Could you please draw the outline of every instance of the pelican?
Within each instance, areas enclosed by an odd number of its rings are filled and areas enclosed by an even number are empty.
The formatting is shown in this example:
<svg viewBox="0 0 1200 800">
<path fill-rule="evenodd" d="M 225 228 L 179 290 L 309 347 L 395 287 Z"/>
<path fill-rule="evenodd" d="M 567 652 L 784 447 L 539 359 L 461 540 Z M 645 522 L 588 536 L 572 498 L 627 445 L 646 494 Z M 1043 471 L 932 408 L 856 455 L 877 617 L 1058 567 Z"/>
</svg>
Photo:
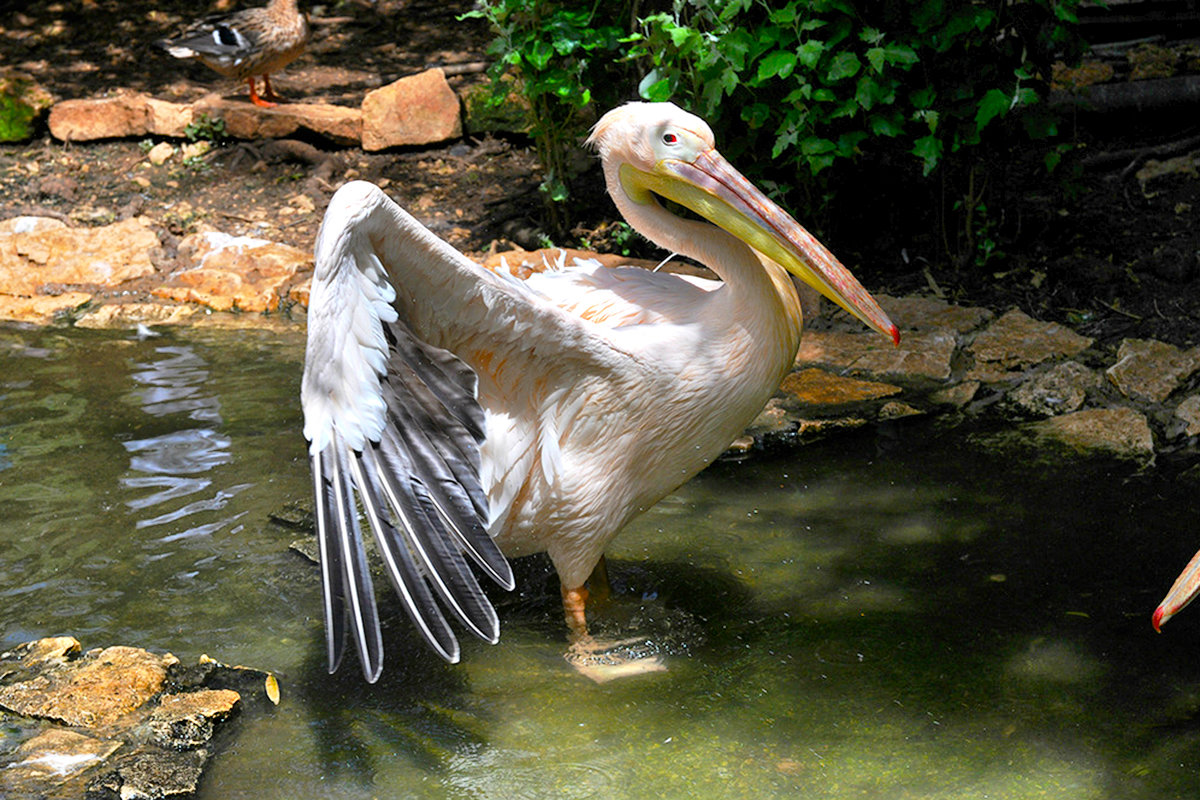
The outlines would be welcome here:
<svg viewBox="0 0 1200 800">
<path fill-rule="evenodd" d="M 868 325 L 898 343 L 900 334 L 872 297 L 826 248 L 731 166 L 717 151 L 707 123 L 670 103 L 629 103 L 603 115 L 587 140 L 599 153 L 608 192 L 631 227 L 665 250 L 699 260 L 719 276 L 719 282 L 640 269 L 581 264 L 520 279 L 484 268 L 447 245 L 368 182 L 349 182 L 332 197 L 316 241 L 302 400 L 313 477 L 330 673 L 338 668 L 349 632 L 368 682 L 382 673 L 383 647 L 360 517 L 373 534 L 387 574 L 419 632 L 440 656 L 454 664 L 461 652 L 449 618 L 490 644 L 499 640 L 499 621 L 469 562 L 506 590 L 515 583 L 506 557 L 547 552 L 560 579 L 565 620 L 574 640 L 586 637 L 589 576 L 601 581 L 605 547 L 625 524 L 709 465 L 762 409 L 792 365 L 801 337 L 801 307 L 788 272 L 800 277 Z M 661 202 L 665 197 L 710 221 L 680 217 Z"/>
<path fill-rule="evenodd" d="M 1152 615 L 1152 624 L 1156 632 L 1161 632 L 1162 625 L 1189 605 L 1200 592 L 1200 552 L 1197 552 L 1185 567 Z"/>
</svg>

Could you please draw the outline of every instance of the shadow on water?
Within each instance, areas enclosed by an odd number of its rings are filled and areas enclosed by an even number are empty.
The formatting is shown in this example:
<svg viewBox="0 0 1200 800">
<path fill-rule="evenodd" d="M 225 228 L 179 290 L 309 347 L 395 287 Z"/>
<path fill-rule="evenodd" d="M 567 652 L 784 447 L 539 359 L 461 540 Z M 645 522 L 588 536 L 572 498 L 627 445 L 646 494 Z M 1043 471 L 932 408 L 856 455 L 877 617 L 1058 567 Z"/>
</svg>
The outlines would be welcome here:
<svg viewBox="0 0 1200 800">
<path fill-rule="evenodd" d="M 335 676 L 327 676 L 317 569 L 286 549 L 297 534 L 268 521 L 274 512 L 310 494 L 297 394 L 301 339 L 249 333 L 169 335 L 157 338 L 0 329 L 0 645 L 67 632 L 91 645 L 131 644 L 269 669 L 280 677 L 284 703 L 267 713 L 246 714 L 205 777 L 202 798 L 449 797 L 1161 798 L 1199 796 L 1200 622 L 1184 613 L 1162 637 L 1152 633 L 1148 613 L 1200 540 L 1194 524 L 1194 488 L 1160 468 L 1142 471 L 1124 462 L 1039 455 L 993 446 L 993 436 L 918 422 L 891 425 L 746 463 L 719 463 L 634 522 L 615 542 L 609 558 L 617 599 L 594 610 L 596 631 L 618 637 L 639 632 L 665 660 L 668 670 L 597 685 L 569 667 L 556 578 L 544 557 L 517 561 L 518 591 L 493 593 L 503 620 L 499 646 L 464 639 L 462 664 L 448 667 L 425 649 L 380 580 L 387 660 L 379 684 L 366 685 L 351 652 Z"/>
</svg>

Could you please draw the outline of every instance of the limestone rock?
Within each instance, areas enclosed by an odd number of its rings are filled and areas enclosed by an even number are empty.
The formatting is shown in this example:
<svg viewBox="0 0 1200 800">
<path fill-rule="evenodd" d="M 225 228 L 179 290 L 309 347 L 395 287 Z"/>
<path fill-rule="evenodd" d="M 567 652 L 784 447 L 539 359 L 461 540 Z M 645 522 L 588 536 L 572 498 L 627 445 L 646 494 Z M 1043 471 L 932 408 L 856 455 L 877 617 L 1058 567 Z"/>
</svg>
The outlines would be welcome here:
<svg viewBox="0 0 1200 800">
<path fill-rule="evenodd" d="M 460 137 L 462 133 L 460 105 L 457 97 L 447 82 L 442 69 L 434 69 L 401 79 L 389 85 L 367 93 L 362 104 L 362 146 L 365 151 L 376 151 L 396 146 L 429 144 Z"/>
<path fill-rule="evenodd" d="M 80 773 L 102 762 L 121 746 L 120 741 L 93 737 L 62 729 L 51 728 L 22 743 L 17 749 L 10 763 L 4 768 L 0 786 L 6 796 L 21 797 L 41 797 L 51 787 L 59 789 L 55 796 L 81 796 L 84 792 L 67 789 L 71 781 Z"/>
<path fill-rule="evenodd" d="M 272 108 L 262 108 L 247 102 L 225 100 L 213 94 L 198 100 L 194 107 L 197 114 L 203 113 L 212 118 L 224 120 L 227 135 L 241 139 L 285 138 L 299 131 L 311 131 L 341 145 L 358 145 L 362 135 L 362 112 L 358 109 L 322 104 L 285 103 Z"/>
<path fill-rule="evenodd" d="M 145 136 L 149 131 L 150 114 L 147 104 L 148 96 L 140 93 L 118 93 L 108 97 L 93 99 L 81 99 L 65 100 L 51 107 L 48 122 L 51 135 L 62 141 L 88 141 L 100 139 Z"/>
<path fill-rule="evenodd" d="M 1183 426 L 1183 434 L 1189 437 L 1200 435 L 1200 395 L 1191 395 L 1180 403 L 1173 415 Z"/>
<path fill-rule="evenodd" d="M 112 286 L 154 273 L 155 269 L 150 259 L 150 251 L 161 246 L 158 237 L 150 228 L 150 221 L 140 216 L 97 228 L 71 228 L 56 220 L 32 217 L 18 217 L 0 222 L 0 286 L 8 293 L 30 296 L 43 293 L 46 286 Z"/>
<path fill-rule="evenodd" d="M 203 689 L 198 691 L 167 695 L 161 699 L 159 706 L 150 716 L 148 723 L 152 742 L 164 748 L 176 750 L 194 749 L 204 745 L 212 738 L 215 724 L 225 720 L 234 713 L 240 703 L 241 697 L 236 691 L 225 689 Z"/>
<path fill-rule="evenodd" d="M 151 291 L 154 296 L 182 302 L 198 303 L 219 311 L 237 310 L 257 312 L 278 310 L 283 287 L 297 276 L 299 271 L 311 267 L 311 257 L 306 252 L 290 246 L 250 237 L 235 237 L 213 231 L 187 236 L 180 244 L 179 254 L 191 264 L 171 274 L 166 283 Z"/>
<path fill-rule="evenodd" d="M 83 292 L 66 292 L 59 295 L 41 295 L 33 297 L 27 297 L 4 294 L 0 294 L 0 320 L 31 323 L 42 325 L 49 324 L 89 302 L 94 295 Z"/>
<path fill-rule="evenodd" d="M 929 400 L 935 404 L 953 406 L 960 409 L 973 401 L 981 386 L 981 382 L 972 380 L 953 385 L 929 394 Z"/>
<path fill-rule="evenodd" d="M 894 385 L 839 376 L 818 368 L 806 368 L 787 375 L 780 388 L 787 396 L 785 400 L 788 404 L 812 407 L 837 408 L 899 394 L 903 389 Z"/>
<path fill-rule="evenodd" d="M 75 327 L 99 329 L 123 329 L 136 328 L 138 324 L 151 325 L 167 325 L 186 324 L 193 321 L 201 311 L 197 307 L 190 305 L 173 305 L 158 303 L 120 303 L 101 306 L 85 314 L 75 321 Z"/>
<path fill-rule="evenodd" d="M 46 718 L 77 727 L 94 727 L 106 725 L 143 704 L 161 690 L 169 666 L 178 662 L 173 655 L 157 656 L 136 648 L 113 646 L 100 651 L 92 651 L 77 660 L 65 663 L 55 669 L 44 671 L 26 680 L 18 680 L 0 687 L 0 707 L 25 716 Z"/>
<path fill-rule="evenodd" d="M 1054 358 L 1074 356 L 1091 345 L 1093 340 L 1079 335 L 1059 324 L 1036 321 L 1017 309 L 1013 309 L 995 321 L 979 334 L 969 348 L 976 361 L 976 367 L 968 372 L 967 378 L 994 382 L 1012 377 L 1011 372 L 1039 364 Z"/>
<path fill-rule="evenodd" d="M 167 142 L 159 142 L 146 153 L 147 160 L 152 164 L 156 166 L 161 166 L 175 154 L 175 150 L 174 146 Z"/>
<path fill-rule="evenodd" d="M 209 759 L 209 752 L 203 748 L 176 753 L 167 752 L 149 747 L 141 747 L 120 755 L 113 766 L 87 785 L 87 797 L 117 800 L 167 800 L 188 798 L 196 793 L 204 767 Z"/>
<path fill-rule="evenodd" d="M 1127 398 L 1162 402 L 1184 381 L 1200 368 L 1200 347 L 1184 351 L 1172 345 L 1154 340 L 1125 339 L 1119 346 L 1116 363 L 1105 372 L 1110 380 Z"/>
<path fill-rule="evenodd" d="M 1154 453 L 1153 437 L 1145 416 L 1131 408 L 1116 407 L 1112 408 L 1084 410 L 1028 424 L 1025 428 L 1037 437 L 1056 441 L 1080 451 L 1100 451 L 1123 457 L 1144 458 L 1152 457 Z"/>
<path fill-rule="evenodd" d="M 926 332 L 916 332 L 903 337 L 899 346 L 895 346 L 889 341 L 875 333 L 854 333 L 807 331 L 803 335 L 796 361 L 797 366 L 819 365 L 901 380 L 931 379 L 941 381 L 951 377 L 951 360 L 956 349 L 957 335 L 951 331 L 943 329 Z"/>
<path fill-rule="evenodd" d="M 363 113 L 358 109 L 322 104 L 282 104 L 273 108 L 261 108 L 247 102 L 225 100 L 216 95 L 209 95 L 192 104 L 169 103 L 142 93 L 124 92 L 102 98 L 67 100 L 53 106 L 49 118 L 50 131 L 55 138 L 65 141 L 84 141 L 153 135 L 183 138 L 189 125 L 195 124 L 202 114 L 224 121 L 227 134 L 237 139 L 283 138 L 300 130 L 314 132 L 338 144 L 353 145 L 360 143 Z"/>
<path fill-rule="evenodd" d="M 1088 391 L 1099 386 L 1100 380 L 1096 372 L 1076 362 L 1071 361 L 1057 365 L 1048 371 L 1037 375 L 1013 389 L 1007 397 L 1008 406 L 1020 414 L 1038 417 L 1049 417 L 1076 411 L 1084 404 Z"/>
<path fill-rule="evenodd" d="M 921 331 L 947 329 L 960 333 L 971 332 L 995 316 L 991 311 L 982 307 L 959 306 L 951 305 L 945 301 L 926 297 L 894 297 L 877 294 L 877 299 L 885 312 L 901 331 Z"/>
</svg>

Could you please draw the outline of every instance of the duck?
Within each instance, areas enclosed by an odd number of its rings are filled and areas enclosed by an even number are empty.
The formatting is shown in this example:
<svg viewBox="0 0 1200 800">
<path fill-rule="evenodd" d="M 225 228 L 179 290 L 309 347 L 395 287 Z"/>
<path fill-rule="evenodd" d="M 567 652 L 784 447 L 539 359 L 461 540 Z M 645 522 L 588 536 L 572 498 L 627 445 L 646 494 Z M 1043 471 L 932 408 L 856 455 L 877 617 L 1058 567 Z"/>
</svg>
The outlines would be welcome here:
<svg viewBox="0 0 1200 800">
<path fill-rule="evenodd" d="M 192 24 L 175 38 L 160 40 L 154 43 L 174 57 L 184 59 L 195 58 L 223 76 L 248 81 L 250 101 L 259 107 L 272 108 L 281 100 L 271 87 L 269 73 L 281 70 L 304 52 L 309 36 L 309 25 L 296 0 L 273 0 L 266 6 L 202 18 Z M 257 93 L 255 75 L 261 75 L 263 80 L 263 96 Z"/>
</svg>

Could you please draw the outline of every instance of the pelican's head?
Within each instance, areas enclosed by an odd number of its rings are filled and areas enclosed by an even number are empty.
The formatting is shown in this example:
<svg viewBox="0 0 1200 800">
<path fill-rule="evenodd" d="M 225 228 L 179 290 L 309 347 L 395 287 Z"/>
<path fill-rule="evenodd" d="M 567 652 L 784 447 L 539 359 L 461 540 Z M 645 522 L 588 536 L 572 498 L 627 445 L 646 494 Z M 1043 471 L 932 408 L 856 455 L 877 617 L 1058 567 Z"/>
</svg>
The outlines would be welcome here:
<svg viewBox="0 0 1200 800">
<path fill-rule="evenodd" d="M 619 191 L 631 202 L 638 205 L 657 203 L 656 194 L 690 208 L 788 270 L 871 327 L 899 343 L 899 332 L 861 284 L 829 251 L 790 216 L 753 185 L 716 151 L 712 129 L 701 119 L 670 103 L 632 102 L 608 112 L 596 124 L 587 142 L 599 151 L 611 192 Z"/>
</svg>

